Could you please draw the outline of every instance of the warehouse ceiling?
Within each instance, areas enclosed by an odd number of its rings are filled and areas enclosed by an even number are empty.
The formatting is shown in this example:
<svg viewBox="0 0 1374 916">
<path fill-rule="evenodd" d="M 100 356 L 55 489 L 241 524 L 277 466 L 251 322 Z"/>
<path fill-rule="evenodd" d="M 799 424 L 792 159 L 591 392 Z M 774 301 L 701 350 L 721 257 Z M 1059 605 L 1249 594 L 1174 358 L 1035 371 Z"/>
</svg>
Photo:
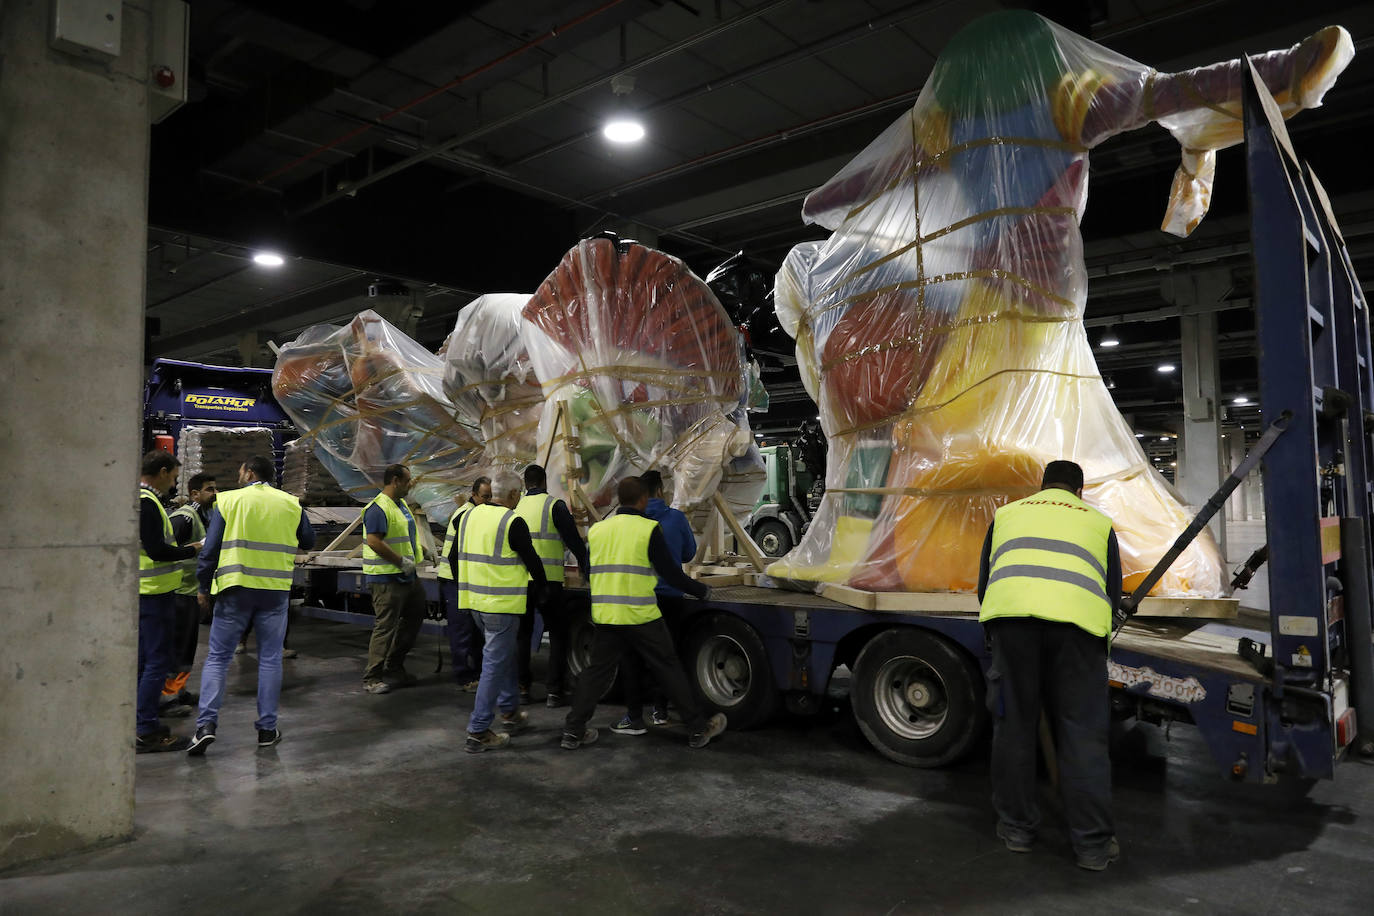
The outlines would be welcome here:
<svg viewBox="0 0 1374 916">
<path fill-rule="evenodd" d="M 1170 71 L 1292 44 L 1326 24 L 1344 24 L 1355 39 L 1358 54 L 1321 107 L 1289 122 L 1295 143 L 1331 192 L 1359 271 L 1374 277 L 1374 197 L 1367 190 L 1365 115 L 1374 105 L 1374 3 L 1255 4 L 1246 0 L 1084 0 L 1017 4 L 984 0 L 601 0 L 431 3 L 426 0 L 198 0 L 192 6 L 189 103 L 153 129 L 148 277 L 149 355 L 227 361 L 252 360 L 258 343 L 358 312 L 377 291 L 403 283 L 423 311 L 415 336 L 437 346 L 460 306 L 484 291 L 532 291 L 578 238 L 606 228 L 631 235 L 682 258 L 700 274 L 741 250 L 771 274 L 792 245 L 826 234 L 800 222 L 800 202 L 912 103 L 950 35 L 980 14 L 1011 6 L 1031 8 L 1136 60 Z M 1177 144 L 1160 128 L 1148 128 L 1110 140 L 1093 152 L 1090 200 L 1083 226 L 1091 280 L 1087 320 L 1094 342 L 1110 326 L 1123 344 L 1098 356 L 1119 405 L 1141 428 L 1167 432 L 1181 413 L 1180 379 L 1155 373 L 1159 361 L 1179 361 L 1179 305 L 1169 291 L 1188 271 L 1211 270 L 1226 280 L 1220 315 L 1222 371 L 1229 393 L 1255 392 L 1243 159 L 1235 150 L 1221 153 L 1211 214 L 1191 239 L 1182 242 L 1157 230 L 1178 156 Z M 761 425 L 782 430 L 813 409 L 789 368 L 768 374 L 776 405 Z M 649 128 L 642 144 L 614 147 L 599 134 L 602 120 L 619 104 L 637 109 Z M 281 269 L 258 268 L 250 255 L 267 248 L 288 256 Z"/>
</svg>

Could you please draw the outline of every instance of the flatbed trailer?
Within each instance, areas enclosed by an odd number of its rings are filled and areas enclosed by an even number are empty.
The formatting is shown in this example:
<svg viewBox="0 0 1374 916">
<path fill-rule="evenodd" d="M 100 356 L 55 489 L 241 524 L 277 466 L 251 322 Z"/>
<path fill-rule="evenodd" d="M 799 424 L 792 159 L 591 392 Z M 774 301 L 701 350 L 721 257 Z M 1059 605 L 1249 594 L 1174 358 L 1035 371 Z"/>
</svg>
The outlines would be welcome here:
<svg viewBox="0 0 1374 916">
<path fill-rule="evenodd" d="M 1114 717 L 1160 723 L 1187 722 L 1198 728 L 1218 768 L 1231 779 L 1249 782 L 1329 778 L 1349 747 L 1374 756 L 1374 649 L 1371 645 L 1371 458 L 1374 454 L 1374 356 L 1371 352 L 1368 308 L 1326 197 L 1310 168 L 1298 160 L 1272 97 L 1252 69 L 1246 86 L 1245 123 L 1254 248 L 1262 410 L 1271 423 L 1263 466 L 1271 607 L 1268 615 L 1244 613 L 1223 622 L 1187 618 L 1133 619 L 1116 634 L 1105 657 Z M 781 704 L 799 713 L 818 708 L 840 666 L 852 671 L 850 696 L 857 722 L 872 746 L 893 760 L 915 766 L 943 766 L 970 752 L 987 726 L 983 682 L 989 658 L 973 595 L 905 595 L 900 610 L 865 610 L 816 594 L 721 582 L 706 601 L 685 600 L 685 614 L 671 625 L 690 681 L 705 704 L 728 715 L 733 729 L 761 725 Z M 367 588 L 360 570 L 306 566 L 299 573 L 317 594 L 362 594 Z M 574 630 L 569 661 L 574 674 L 585 665 L 592 632 L 586 590 L 567 589 Z M 437 601 L 437 582 L 426 588 Z"/>
</svg>

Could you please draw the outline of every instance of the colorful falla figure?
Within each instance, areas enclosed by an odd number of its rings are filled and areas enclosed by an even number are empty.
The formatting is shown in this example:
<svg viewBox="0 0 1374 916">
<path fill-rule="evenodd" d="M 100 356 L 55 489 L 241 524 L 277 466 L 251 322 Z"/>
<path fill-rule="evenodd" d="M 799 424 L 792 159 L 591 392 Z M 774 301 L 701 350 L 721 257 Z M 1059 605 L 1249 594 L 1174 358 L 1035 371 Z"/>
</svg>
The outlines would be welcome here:
<svg viewBox="0 0 1374 916">
<path fill-rule="evenodd" d="M 951 39 L 914 106 L 804 203 L 804 219 L 833 230 L 828 240 L 794 248 L 776 279 L 779 320 L 796 339 L 804 381 L 818 402 L 830 449 L 827 497 L 800 545 L 768 570 L 777 577 L 806 583 L 840 582 L 871 590 L 965 590 L 976 586 L 979 547 L 996 507 L 1036 490 L 1044 463 L 1062 457 L 1082 464 L 1088 480 L 1084 498 L 1114 519 L 1128 590 L 1138 584 L 1192 518 L 1178 494 L 1151 466 L 1100 378 L 1082 322 L 1088 285 L 1078 224 L 1087 199 L 1088 151 L 1110 136 L 1157 122 L 1169 130 L 1184 149 L 1162 228 L 1183 237 L 1207 212 L 1217 150 L 1243 140 L 1241 97 L 1247 70 L 1242 59 L 1178 73 L 1159 73 L 1026 11 L 1005 11 L 975 21 Z M 1291 48 L 1250 58 L 1286 117 L 1316 105 L 1354 55 L 1348 32 L 1330 26 Z M 1154 595 L 1220 595 L 1225 568 L 1214 540 L 1204 531 L 1153 591 Z"/>
</svg>

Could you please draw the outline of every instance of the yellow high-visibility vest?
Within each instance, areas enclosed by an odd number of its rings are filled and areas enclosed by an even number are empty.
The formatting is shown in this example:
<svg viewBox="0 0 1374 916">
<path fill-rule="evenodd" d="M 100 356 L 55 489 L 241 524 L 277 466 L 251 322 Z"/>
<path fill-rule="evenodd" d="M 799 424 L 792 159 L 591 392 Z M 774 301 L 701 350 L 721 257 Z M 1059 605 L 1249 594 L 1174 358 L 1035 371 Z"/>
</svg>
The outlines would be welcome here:
<svg viewBox="0 0 1374 916">
<path fill-rule="evenodd" d="M 139 595 L 144 596 L 160 595 L 175 591 L 181 580 L 181 571 L 178 563 L 174 561 L 154 562 L 144 550 L 140 540 L 139 557 Z M 169 518 L 156 493 L 145 485 L 140 485 L 139 500 L 148 499 L 156 506 L 161 517 L 164 542 L 170 546 L 176 546 L 173 532 Z"/>
<path fill-rule="evenodd" d="M 383 541 L 402 558 L 408 557 L 418 562 L 419 552 L 410 532 L 411 519 L 401 510 L 404 500 L 399 504 L 384 492 L 380 492 L 363 510 L 364 515 L 371 505 L 376 505 L 383 509 L 387 519 L 388 527 Z M 399 574 L 403 572 L 402 568 L 384 559 L 366 543 L 365 532 L 363 554 L 363 572 L 370 576 Z"/>
<path fill-rule="evenodd" d="M 462 504 L 452 515 L 448 524 L 436 573 L 437 578 L 449 580 L 453 579 L 452 569 L 449 558 L 456 536 L 456 527 L 463 514 L 472 508 L 474 504 L 470 501 Z"/>
<path fill-rule="evenodd" d="M 170 514 L 169 518 L 182 517 L 187 519 L 191 526 L 190 543 L 203 541 L 206 533 L 205 525 L 195 504 L 191 503 L 182 506 Z M 196 576 L 198 558 L 195 555 L 178 563 L 182 575 L 181 582 L 175 590 L 180 595 L 196 595 L 199 587 Z"/>
<path fill-rule="evenodd" d="M 549 494 L 524 495 L 514 511 L 529 527 L 534 548 L 540 559 L 549 582 L 562 583 L 565 577 L 564 544 L 552 521 L 552 510 L 557 499 Z"/>
<path fill-rule="evenodd" d="M 461 518 L 456 535 L 457 549 L 456 583 L 460 607 L 488 613 L 523 614 L 526 608 L 527 584 L 530 578 L 520 558 L 509 545 L 508 527 L 517 517 L 513 511 L 497 505 L 481 505 L 474 507 Z"/>
<path fill-rule="evenodd" d="M 1106 591 L 1107 552 L 1112 526 L 1109 518 L 1089 506 L 1071 492 L 1052 487 L 998 509 L 994 518 L 988 583 L 980 611 L 980 622 L 1007 617 L 1031 617 L 1075 624 L 1095 636 L 1106 636 L 1112 628 L 1112 602 Z"/>
<path fill-rule="evenodd" d="M 290 591 L 293 579 L 301 511 L 298 498 L 265 484 L 254 484 L 219 494 L 216 506 L 225 523 L 218 563 L 210 592 L 217 595 L 231 586 L 277 591 Z"/>
<path fill-rule="evenodd" d="M 644 516 L 619 513 L 614 516 L 594 524 L 588 532 L 590 567 L 591 613 L 594 624 L 631 625 L 646 623 L 661 617 L 654 590 L 659 578 L 649 560 L 649 541 L 659 523 Z"/>
</svg>

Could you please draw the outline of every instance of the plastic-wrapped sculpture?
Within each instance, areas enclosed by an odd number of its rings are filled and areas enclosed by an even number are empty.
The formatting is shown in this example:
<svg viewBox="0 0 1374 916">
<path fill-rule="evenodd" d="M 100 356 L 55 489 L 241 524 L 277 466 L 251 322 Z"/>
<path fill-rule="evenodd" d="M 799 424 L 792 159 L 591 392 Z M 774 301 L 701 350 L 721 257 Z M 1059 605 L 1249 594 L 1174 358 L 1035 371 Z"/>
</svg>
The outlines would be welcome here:
<svg viewBox="0 0 1374 916">
<path fill-rule="evenodd" d="M 562 403 L 578 432 L 584 491 L 597 509 L 611 506 L 619 479 L 656 467 L 672 480 L 672 503 L 686 512 L 700 531 L 710 496 L 719 489 L 736 513 L 746 513 L 756 500 L 763 483 L 762 463 L 742 407 L 746 389 L 742 341 L 738 332 L 710 289 L 677 259 L 636 243 L 599 237 L 584 240 L 571 249 L 525 305 L 527 349 L 546 397 L 538 432 L 553 487 L 558 488 L 568 468 L 561 430 L 554 425 Z"/>
<path fill-rule="evenodd" d="M 479 297 L 460 310 L 455 326 L 439 355 L 444 365 L 444 389 L 462 423 L 480 430 L 484 451 L 481 464 L 488 469 L 503 467 L 519 472 L 538 459 L 538 428 L 544 397 L 524 340 L 540 333 L 526 324 L 521 313 L 530 297 L 526 294 L 490 294 Z"/>
<path fill-rule="evenodd" d="M 1062 456 L 1082 463 L 1089 482 L 1084 497 L 1115 520 L 1128 590 L 1138 584 L 1191 518 L 1187 508 L 1146 459 L 1099 377 L 1082 322 L 1087 286 L 1078 222 L 1086 202 L 1088 150 L 1112 135 L 1158 121 L 1178 139 L 1184 150 L 1163 226 L 1179 236 L 1191 232 L 1208 208 L 1215 150 L 1242 140 L 1241 88 L 1246 66 L 1240 59 L 1182 73 L 1159 73 L 1027 12 L 1009 11 L 980 18 L 951 39 L 914 107 L 805 202 L 804 219 L 833 230 L 828 240 L 794 248 L 778 277 L 776 299 L 782 325 L 795 337 L 803 381 L 817 398 L 830 446 L 826 500 L 800 545 L 768 570 L 777 577 L 804 582 L 840 582 L 871 590 L 960 590 L 975 587 L 980 544 L 996 507 L 1035 490 L 1043 463 Z M 1291 48 L 1251 58 L 1285 114 L 1316 106 L 1354 53 L 1348 33 L 1333 26 Z M 1216 595 L 1224 572 L 1215 542 L 1204 531 L 1154 590 L 1157 595 Z"/>
<path fill-rule="evenodd" d="M 314 326 L 281 349 L 273 376 L 273 393 L 304 436 L 312 437 L 317 455 L 348 493 L 359 501 L 369 499 L 380 487 L 386 466 L 397 462 L 409 465 L 414 480 L 410 496 L 434 521 L 445 521 L 480 470 L 482 446 L 477 430 L 459 421 L 443 388 L 443 362 L 372 311 L 364 311 L 345 327 Z"/>
</svg>

